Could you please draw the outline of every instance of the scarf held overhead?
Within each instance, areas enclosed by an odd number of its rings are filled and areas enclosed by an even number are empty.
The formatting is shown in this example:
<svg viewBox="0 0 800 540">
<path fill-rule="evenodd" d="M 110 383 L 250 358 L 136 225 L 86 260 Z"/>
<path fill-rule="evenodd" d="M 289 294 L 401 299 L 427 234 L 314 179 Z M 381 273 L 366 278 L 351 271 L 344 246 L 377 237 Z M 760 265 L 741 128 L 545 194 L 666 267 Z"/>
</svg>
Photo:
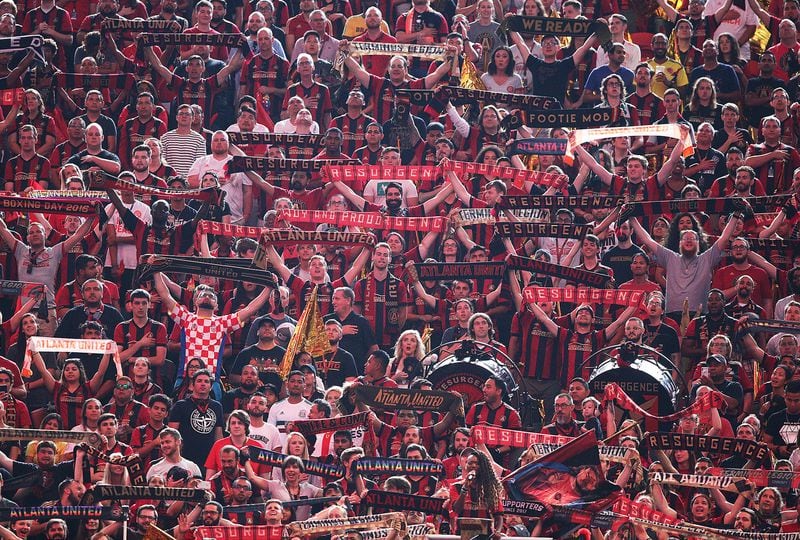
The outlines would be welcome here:
<svg viewBox="0 0 800 540">
<path fill-rule="evenodd" d="M 344 474 L 344 467 L 327 464 L 321 462 L 306 460 L 302 460 L 307 474 L 324 477 L 335 478 L 341 478 Z M 280 453 L 252 446 L 248 446 L 249 454 L 249 458 L 255 462 L 258 463 L 275 467 L 280 467 L 287 456 Z"/>
<path fill-rule="evenodd" d="M 514 270 L 522 270 L 559 279 L 565 279 L 566 281 L 588 286 L 594 288 L 605 288 L 610 280 L 610 276 L 586 270 L 556 264 L 520 256 L 516 255 L 511 255 L 507 261 L 508 268 Z"/>
<path fill-rule="evenodd" d="M 99 434 L 92 432 L 57 430 L 23 429 L 19 428 L 2 428 L 0 431 L 0 441 L 41 440 L 50 440 L 60 442 L 66 442 L 78 444 L 84 442 L 94 446 L 101 444 L 101 439 Z"/>
<path fill-rule="evenodd" d="M 437 515 L 441 513 L 445 499 L 441 498 L 431 497 L 371 489 L 368 493 L 366 499 L 368 505 L 374 507 L 378 510 L 390 509 L 391 510 L 413 510 L 423 512 L 427 514 Z"/>
<path fill-rule="evenodd" d="M 475 443 L 482 443 L 489 447 L 494 447 L 509 446 L 515 448 L 528 448 L 534 444 L 548 444 L 563 445 L 573 440 L 573 437 L 570 437 L 533 432 L 528 432 L 502 428 L 494 426 L 481 424 L 473 427 L 471 435 Z"/>
<path fill-rule="evenodd" d="M 0 196 L 0 210 L 8 212 L 13 211 L 23 214 L 37 213 L 70 215 L 89 216 L 93 216 L 97 214 L 96 201 L 81 201 L 51 200 L 26 198 L 14 196 Z"/>
<path fill-rule="evenodd" d="M 675 413 L 664 416 L 656 416 L 643 409 L 616 383 L 610 383 L 605 387 L 603 399 L 605 405 L 612 402 L 628 411 L 649 419 L 665 423 L 674 422 L 688 415 L 697 414 L 710 410 L 712 408 L 724 409 L 725 403 L 721 393 L 717 391 L 708 392 L 684 409 Z"/>
<path fill-rule="evenodd" d="M 582 287 L 578 288 L 568 288 L 527 286 L 523 291 L 524 300 L 528 303 L 555 302 L 583 303 L 609 305 L 634 306 L 640 306 L 645 294 L 641 291 L 634 291 L 611 289 L 598 289 Z"/>
<path fill-rule="evenodd" d="M 435 91 L 431 90 L 400 89 L 396 90 L 400 95 L 408 96 L 411 104 L 419 106 L 426 106 L 434 93 L 446 103 L 448 99 L 454 98 L 459 100 L 480 101 L 490 104 L 502 104 L 516 109 L 531 110 L 540 110 L 561 109 L 561 104 L 558 99 L 547 96 L 540 96 L 489 91 L 480 89 L 471 89 L 453 86 L 441 87 Z"/>
<path fill-rule="evenodd" d="M 175 500 L 179 501 L 199 503 L 201 504 L 211 500 L 211 494 L 204 490 L 200 489 L 145 486 L 133 486 L 111 485 L 98 484 L 92 489 L 98 500 L 127 499 L 139 500 L 144 499 L 151 499 L 161 501 L 171 501 Z"/>
<path fill-rule="evenodd" d="M 555 110 L 515 110 L 501 120 L 501 127 L 506 130 L 518 129 L 522 125 L 538 128 L 553 128 L 562 127 L 576 128 L 605 126 L 617 120 L 616 109 L 604 108 L 567 109 Z"/>
<path fill-rule="evenodd" d="M 297 430 L 306 437 L 310 435 L 347 429 L 357 428 L 366 424 L 369 412 L 363 412 L 336 417 L 310 420 L 295 420 L 294 424 Z"/>
<path fill-rule="evenodd" d="M 681 130 L 680 124 L 666 124 L 662 125 L 653 125 L 599 128 L 595 129 L 577 129 L 573 131 L 574 139 L 569 139 L 564 159 L 566 165 L 572 165 L 574 160 L 574 146 L 601 139 L 620 137 L 658 136 L 677 139 L 682 142 L 684 146 L 683 153 L 685 158 L 693 154 L 694 138 L 690 129 L 685 132 Z"/>
<path fill-rule="evenodd" d="M 560 223 L 541 223 L 519 222 L 497 222 L 495 226 L 496 233 L 503 237 L 514 238 L 545 237 L 582 239 L 586 234 L 590 233 L 593 229 L 591 225 L 584 225 Z"/>
<path fill-rule="evenodd" d="M 373 233 L 330 231 L 304 231 L 292 229 L 275 229 L 263 232 L 260 242 L 263 246 L 270 245 L 285 246 L 289 245 L 306 244 L 315 244 L 340 246 L 345 245 L 353 245 L 374 246 L 377 241 Z"/>
<path fill-rule="evenodd" d="M 176 33 L 141 33 L 137 38 L 137 46 L 142 47 L 181 45 L 203 45 L 229 47 L 234 47 L 239 48 L 244 58 L 252 57 L 252 52 L 246 38 L 243 34 L 229 33 L 231 34 L 198 34 Z"/>
<path fill-rule="evenodd" d="M 766 444 L 750 440 L 681 433 L 661 432 L 650 432 L 645 435 L 645 439 L 651 448 L 658 449 L 681 449 L 685 450 L 707 452 L 715 454 L 734 454 L 757 461 L 765 460 L 769 456 L 770 451 Z"/>
<path fill-rule="evenodd" d="M 476 279 L 502 279 L 505 275 L 506 264 L 502 262 L 480 262 L 476 263 L 414 263 L 414 267 L 417 273 L 418 278 L 423 281 L 429 280 Z"/>
<path fill-rule="evenodd" d="M 42 63 L 47 64 L 47 61 L 44 56 L 42 48 L 44 41 L 43 36 L 37 34 L 33 35 L 24 35 L 0 38 L 0 52 L 5 54 L 25 50 L 30 50 Z"/>
<path fill-rule="evenodd" d="M 372 180 L 400 181 L 409 180 L 418 185 L 423 182 L 434 183 L 441 174 L 441 169 L 437 166 L 395 166 L 367 165 L 327 165 L 320 171 L 324 182 L 341 181 L 347 184 L 356 183 L 362 184 Z"/>
<path fill-rule="evenodd" d="M 514 140 L 508 147 L 506 154 L 507 156 L 520 155 L 544 155 L 563 156 L 567 148 L 567 139 L 551 138 L 530 138 Z"/>
<path fill-rule="evenodd" d="M 129 517 L 129 506 L 115 507 L 89 506 L 52 506 L 48 507 L 0 507 L 0 520 L 4 521 L 52 519 L 97 519 L 117 521 L 127 521 Z"/>
<path fill-rule="evenodd" d="M 448 227 L 448 221 L 446 217 L 438 216 L 416 218 L 412 217 L 397 217 L 375 212 L 336 211 L 316 210 L 287 209 L 282 211 L 277 215 L 277 220 L 283 220 L 293 223 L 309 223 L 334 225 L 339 228 L 352 227 L 358 227 L 376 230 L 397 231 L 445 232 Z"/>
<path fill-rule="evenodd" d="M 151 195 L 156 198 L 163 199 L 175 199 L 196 200 L 214 202 L 217 198 L 217 188 L 195 189 L 160 188 L 141 185 L 127 180 L 123 180 L 101 171 L 91 172 L 91 186 L 99 189 L 123 191 L 127 191 L 144 195 Z"/>
<path fill-rule="evenodd" d="M 358 530 L 379 528 L 388 526 L 393 527 L 398 523 L 405 523 L 405 517 L 403 513 L 399 512 L 334 519 L 309 520 L 302 522 L 292 522 L 286 526 L 286 531 L 290 536 L 311 536 L 321 534 L 331 534 L 349 529 L 356 529 Z"/>
<path fill-rule="evenodd" d="M 303 171 L 318 171 L 329 165 L 357 165 L 361 163 L 358 159 L 298 159 L 276 158 L 245 156 L 233 156 L 231 160 L 226 163 L 225 168 L 227 174 L 242 173 L 253 171 L 266 171 L 285 170 L 292 171 L 296 170 Z"/>
<path fill-rule="evenodd" d="M 397 475 L 407 475 L 440 476 L 444 474 L 443 463 L 429 460 L 417 460 L 394 458 L 375 458 L 363 457 L 355 461 L 355 472 L 360 474 L 381 476 L 386 475 L 390 476 Z"/>
<path fill-rule="evenodd" d="M 449 411 L 457 414 L 463 406 L 461 399 L 452 393 L 445 391 L 381 387 L 364 385 L 358 385 L 356 389 L 356 398 L 367 406 L 384 410 L 395 410 L 436 411 L 440 412 Z"/>
<path fill-rule="evenodd" d="M 152 263 L 140 263 L 137 267 L 135 277 L 139 282 L 149 279 L 155 272 L 182 272 L 195 275 L 213 277 L 241 282 L 245 281 L 274 288 L 278 286 L 272 273 L 258 268 L 220 264 L 216 264 L 190 257 L 185 258 L 157 255 Z M 151 255 L 144 255 L 142 260 L 148 260 Z"/>
<path fill-rule="evenodd" d="M 246 133 L 228 131 L 227 134 L 231 143 L 238 145 L 240 144 L 255 145 L 272 145 L 306 147 L 319 147 L 324 135 L 316 134 L 254 133 L 250 132 Z"/>
</svg>

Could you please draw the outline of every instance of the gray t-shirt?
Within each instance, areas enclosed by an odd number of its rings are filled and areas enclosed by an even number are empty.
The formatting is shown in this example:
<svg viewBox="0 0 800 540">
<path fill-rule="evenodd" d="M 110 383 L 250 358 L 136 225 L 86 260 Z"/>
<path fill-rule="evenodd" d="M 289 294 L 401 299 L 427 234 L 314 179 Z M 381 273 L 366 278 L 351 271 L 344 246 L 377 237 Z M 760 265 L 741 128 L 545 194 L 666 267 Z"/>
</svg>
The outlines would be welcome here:
<svg viewBox="0 0 800 540">
<path fill-rule="evenodd" d="M 711 285 L 713 271 L 721 259 L 722 251 L 715 243 L 711 248 L 696 257 L 688 258 L 659 245 L 656 251 L 656 263 L 666 269 L 666 313 L 682 311 L 684 300 L 688 298 L 690 310 L 695 310 L 699 304 L 705 310 L 706 301 Z"/>
<path fill-rule="evenodd" d="M 31 248 L 22 242 L 17 240 L 14 251 L 19 279 L 23 281 L 42 284 L 48 288 L 47 299 L 49 308 L 55 307 L 54 295 L 56 278 L 61 260 L 63 256 L 63 242 L 59 243 L 52 247 L 47 247 L 31 261 Z M 30 297 L 21 294 L 20 303 L 23 304 L 28 301 Z"/>
<path fill-rule="evenodd" d="M 483 66 L 483 58 L 487 58 L 491 61 L 491 53 L 500 46 L 506 44 L 505 37 L 498 32 L 500 25 L 498 22 L 493 21 L 488 25 L 485 26 L 476 21 L 470 24 L 467 34 L 470 41 L 481 46 L 483 52 L 476 65 L 484 70 L 489 66 Z"/>
</svg>

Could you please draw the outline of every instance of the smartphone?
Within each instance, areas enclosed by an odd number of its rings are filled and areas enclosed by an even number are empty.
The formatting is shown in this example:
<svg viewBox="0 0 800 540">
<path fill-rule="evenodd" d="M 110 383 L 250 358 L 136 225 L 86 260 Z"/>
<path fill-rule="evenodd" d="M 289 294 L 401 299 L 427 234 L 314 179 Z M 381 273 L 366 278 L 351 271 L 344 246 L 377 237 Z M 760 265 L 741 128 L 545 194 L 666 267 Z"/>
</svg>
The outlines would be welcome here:
<svg viewBox="0 0 800 540">
<path fill-rule="evenodd" d="M 701 377 L 709 378 L 709 368 L 706 366 L 705 366 L 701 368 Z"/>
<path fill-rule="evenodd" d="M 8 385 L 0 385 L 0 394 L 4 394 L 8 393 L 10 389 Z"/>
<path fill-rule="evenodd" d="M 207 490 L 211 490 L 211 485 L 210 481 L 204 480 L 197 482 L 197 489 Z"/>
</svg>

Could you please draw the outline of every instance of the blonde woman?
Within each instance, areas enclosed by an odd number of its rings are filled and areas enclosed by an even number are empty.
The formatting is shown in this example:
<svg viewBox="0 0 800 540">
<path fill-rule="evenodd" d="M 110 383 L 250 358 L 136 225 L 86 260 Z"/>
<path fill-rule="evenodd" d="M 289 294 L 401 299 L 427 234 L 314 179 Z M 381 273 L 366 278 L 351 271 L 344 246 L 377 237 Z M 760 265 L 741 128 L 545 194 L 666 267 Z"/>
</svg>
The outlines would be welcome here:
<svg viewBox="0 0 800 540">
<path fill-rule="evenodd" d="M 426 354 L 425 346 L 418 331 L 416 330 L 406 330 L 400 334 L 395 346 L 394 356 L 390 363 L 387 376 L 393 379 L 402 387 L 407 387 L 414 379 L 422 374 L 422 360 Z"/>
</svg>

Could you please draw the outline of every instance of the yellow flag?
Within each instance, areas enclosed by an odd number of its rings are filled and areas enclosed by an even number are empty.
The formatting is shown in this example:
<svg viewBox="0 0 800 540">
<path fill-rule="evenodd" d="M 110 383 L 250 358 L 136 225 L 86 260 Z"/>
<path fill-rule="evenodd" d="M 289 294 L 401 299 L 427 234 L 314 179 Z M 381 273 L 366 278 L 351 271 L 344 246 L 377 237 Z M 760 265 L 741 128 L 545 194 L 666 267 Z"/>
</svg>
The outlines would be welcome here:
<svg viewBox="0 0 800 540">
<path fill-rule="evenodd" d="M 485 84 L 481 81 L 480 76 L 474 64 L 467 58 L 465 58 L 462 66 L 460 78 L 460 87 L 468 89 L 486 90 Z"/>
<path fill-rule="evenodd" d="M 290 340 L 279 370 L 280 376 L 285 379 L 291 369 L 295 356 L 301 352 L 307 352 L 313 357 L 318 357 L 330 352 L 330 343 L 325 332 L 323 319 L 317 303 L 318 291 L 318 286 L 315 286 L 309 299 L 299 319 L 295 331 Z"/>
</svg>

